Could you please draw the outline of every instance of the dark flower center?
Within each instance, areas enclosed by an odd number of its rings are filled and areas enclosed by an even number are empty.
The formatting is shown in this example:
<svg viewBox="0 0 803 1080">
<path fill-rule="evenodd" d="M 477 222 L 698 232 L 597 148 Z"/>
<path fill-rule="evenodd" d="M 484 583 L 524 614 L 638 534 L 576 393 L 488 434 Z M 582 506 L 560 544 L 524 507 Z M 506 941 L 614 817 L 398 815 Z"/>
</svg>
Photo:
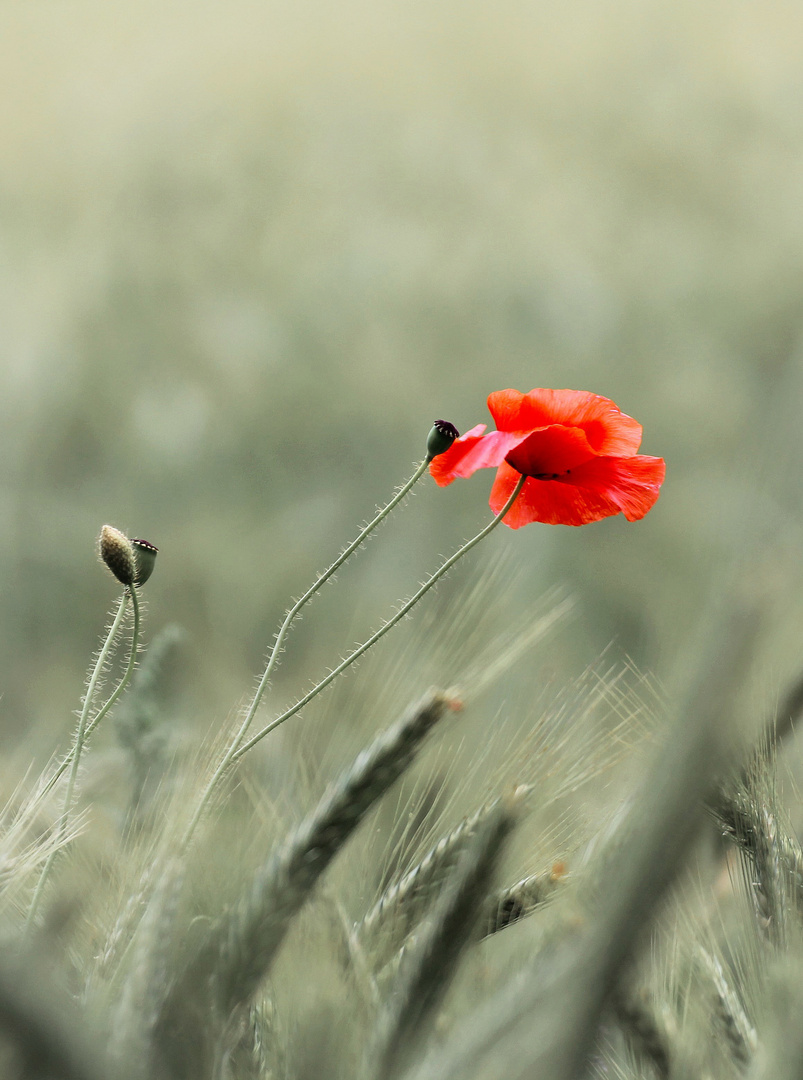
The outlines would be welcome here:
<svg viewBox="0 0 803 1080">
<path fill-rule="evenodd" d="M 594 455 L 582 429 L 566 425 L 550 425 L 535 431 L 508 454 L 505 460 L 517 471 L 527 476 L 546 481 L 558 480 L 568 475 L 572 469 L 591 459 Z"/>
</svg>

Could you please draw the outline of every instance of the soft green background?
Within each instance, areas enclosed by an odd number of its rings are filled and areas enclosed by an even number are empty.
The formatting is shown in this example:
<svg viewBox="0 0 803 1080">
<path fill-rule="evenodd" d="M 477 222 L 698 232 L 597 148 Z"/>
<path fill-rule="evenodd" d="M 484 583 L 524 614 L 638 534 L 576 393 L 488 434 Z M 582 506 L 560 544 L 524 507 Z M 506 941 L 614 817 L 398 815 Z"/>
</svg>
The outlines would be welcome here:
<svg viewBox="0 0 803 1080">
<path fill-rule="evenodd" d="M 610 396 L 645 425 L 644 452 L 666 457 L 669 476 L 656 510 L 638 525 L 619 518 L 585 528 L 499 529 L 483 555 L 452 578 L 437 600 L 444 614 L 485 560 L 508 551 L 521 610 L 553 583 L 567 583 L 581 608 L 563 655 L 566 671 L 579 670 L 609 644 L 663 675 L 673 670 L 707 592 L 736 557 L 767 596 L 772 648 L 762 675 L 771 691 L 784 684 L 801 650 L 801 300 L 803 296 L 803 9 L 791 4 L 646 0 L 410 2 L 48 2 L 5 3 L 0 38 L 0 548 L 0 721 L 11 742 L 23 728 L 46 747 L 65 730 L 115 586 L 95 560 L 95 535 L 106 520 L 161 547 L 148 595 L 148 634 L 173 621 L 188 629 L 184 701 L 205 729 L 245 694 L 283 609 L 411 470 L 436 415 L 464 429 L 487 419 L 484 399 L 493 388 L 547 386 L 588 389 Z M 287 696 L 359 639 L 448 552 L 486 520 L 490 473 L 440 491 L 429 480 L 301 627 L 282 672 Z"/>
</svg>

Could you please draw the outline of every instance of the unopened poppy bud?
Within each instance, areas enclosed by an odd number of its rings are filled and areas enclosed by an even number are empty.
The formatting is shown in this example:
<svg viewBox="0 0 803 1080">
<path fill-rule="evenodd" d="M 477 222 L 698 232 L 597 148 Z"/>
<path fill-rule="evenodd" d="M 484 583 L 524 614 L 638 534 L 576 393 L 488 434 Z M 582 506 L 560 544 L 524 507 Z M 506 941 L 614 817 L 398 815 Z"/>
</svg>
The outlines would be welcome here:
<svg viewBox="0 0 803 1080">
<path fill-rule="evenodd" d="M 446 420 L 439 419 L 435 421 L 433 426 L 428 436 L 426 447 L 429 461 L 448 450 L 455 440 L 459 437 L 459 433 L 455 426 Z"/>
<path fill-rule="evenodd" d="M 109 525 L 103 525 L 99 541 L 99 549 L 102 560 L 118 580 L 125 585 L 130 586 L 135 582 L 137 574 L 137 561 L 135 551 L 131 541 L 119 530 Z"/>
<path fill-rule="evenodd" d="M 139 586 L 143 585 L 149 578 L 153 571 L 158 548 L 145 540 L 132 538 L 130 542 L 134 550 L 136 569 L 134 583 Z"/>
</svg>

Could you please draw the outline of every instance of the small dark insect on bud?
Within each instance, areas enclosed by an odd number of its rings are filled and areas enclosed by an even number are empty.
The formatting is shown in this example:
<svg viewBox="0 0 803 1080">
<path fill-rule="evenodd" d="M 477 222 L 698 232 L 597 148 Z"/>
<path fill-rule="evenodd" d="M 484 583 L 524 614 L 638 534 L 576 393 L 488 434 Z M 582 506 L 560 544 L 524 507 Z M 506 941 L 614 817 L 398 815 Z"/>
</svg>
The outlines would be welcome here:
<svg viewBox="0 0 803 1080">
<path fill-rule="evenodd" d="M 134 548 L 131 541 L 119 530 L 109 525 L 103 525 L 101 532 L 99 542 L 100 557 L 116 578 L 125 585 L 130 586 L 136 581 L 137 573 L 137 560 Z"/>
<path fill-rule="evenodd" d="M 134 550 L 136 569 L 134 583 L 138 586 L 143 585 L 150 577 L 153 571 L 158 548 L 145 540 L 132 538 L 130 542 Z"/>
<path fill-rule="evenodd" d="M 455 426 L 446 420 L 434 420 L 434 424 L 428 436 L 426 447 L 429 461 L 448 450 L 455 440 L 459 437 L 459 433 Z"/>
</svg>

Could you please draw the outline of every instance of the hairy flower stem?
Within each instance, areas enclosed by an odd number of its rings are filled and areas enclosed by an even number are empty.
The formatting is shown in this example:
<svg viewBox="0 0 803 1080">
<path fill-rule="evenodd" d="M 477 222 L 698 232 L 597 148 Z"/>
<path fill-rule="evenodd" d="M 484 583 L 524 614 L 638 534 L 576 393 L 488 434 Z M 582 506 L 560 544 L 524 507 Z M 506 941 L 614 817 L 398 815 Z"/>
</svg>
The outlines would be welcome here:
<svg viewBox="0 0 803 1080">
<path fill-rule="evenodd" d="M 478 533 L 460 548 L 435 571 L 410 599 L 370 637 L 345 658 L 323 679 L 318 683 L 302 698 L 236 750 L 231 759 L 234 763 L 269 733 L 303 708 L 352 664 L 362 656 L 405 616 L 442 577 L 466 554 L 490 533 L 504 518 L 512 507 L 522 488 L 527 477 L 522 475 L 510 497 L 497 515 Z"/>
<path fill-rule="evenodd" d="M 25 933 L 28 934 L 33 926 L 50 871 L 66 835 L 81 755 L 86 739 L 118 698 L 129 681 L 135 664 L 138 645 L 140 621 L 140 609 L 136 588 L 132 586 L 121 598 L 116 614 L 89 678 L 73 747 L 49 781 L 45 791 L 51 790 L 57 780 L 69 766 L 70 770 L 65 797 L 58 827 L 58 842 L 51 852 L 44 866 L 35 890 L 25 923 Z M 89 715 L 96 689 L 124 615 L 128 596 L 131 597 L 134 618 L 130 654 L 126 670 L 119 684 L 107 702 L 90 722 Z"/>
<path fill-rule="evenodd" d="M 137 596 L 134 596 L 134 626 L 132 646 L 125 672 L 112 694 L 94 717 L 87 723 L 83 741 L 85 742 L 114 705 L 130 681 L 135 664 L 138 644 L 140 613 Z M 37 797 L 42 798 L 50 792 L 60 778 L 73 762 L 76 749 L 74 744 L 54 771 Z M 116 635 L 126 608 L 129 593 L 126 590 L 121 599 L 120 604 L 104 648 L 108 652 L 108 647 Z"/>
<path fill-rule="evenodd" d="M 188 843 L 216 787 L 232 763 L 258 709 L 290 627 L 302 609 L 358 548 L 375 528 L 379 525 L 404 498 L 423 474 L 432 458 L 425 457 L 410 478 L 402 485 L 391 499 L 361 531 L 357 536 L 289 609 L 279 630 L 269 654 L 264 672 L 239 729 L 206 787 L 185 833 L 183 845 Z"/>
<path fill-rule="evenodd" d="M 116 702 L 130 681 L 134 670 L 139 645 L 140 615 L 139 599 L 135 586 L 129 590 L 132 602 L 133 616 L 133 626 L 131 647 L 126 669 L 118 685 L 110 697 L 95 716 L 88 724 L 85 733 L 85 738 L 89 737 Z"/>
</svg>

